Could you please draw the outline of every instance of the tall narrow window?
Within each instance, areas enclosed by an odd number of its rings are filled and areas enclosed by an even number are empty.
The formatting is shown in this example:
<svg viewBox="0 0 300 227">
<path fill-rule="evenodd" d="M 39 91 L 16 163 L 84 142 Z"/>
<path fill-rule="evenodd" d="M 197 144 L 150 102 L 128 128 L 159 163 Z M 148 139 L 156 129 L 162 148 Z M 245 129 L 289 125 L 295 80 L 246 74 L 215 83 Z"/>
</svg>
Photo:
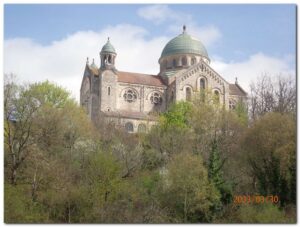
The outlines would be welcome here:
<svg viewBox="0 0 300 227">
<path fill-rule="evenodd" d="M 191 61 L 191 65 L 197 64 L 196 63 L 196 58 L 192 58 Z"/>
<path fill-rule="evenodd" d="M 186 101 L 191 101 L 191 96 L 192 96 L 191 92 L 191 88 L 187 87 L 186 90 Z"/>
<path fill-rule="evenodd" d="M 202 78 L 200 80 L 200 98 L 203 103 L 205 100 L 205 80 L 206 79 Z"/>
<path fill-rule="evenodd" d="M 200 90 L 204 90 L 205 88 L 205 81 L 202 77 L 200 80 Z"/>
<path fill-rule="evenodd" d="M 108 88 L 108 96 L 110 96 L 111 92 L 111 88 L 109 86 Z"/>
<path fill-rule="evenodd" d="M 184 57 L 182 59 L 182 65 L 185 66 L 187 65 L 187 59 L 188 58 Z"/>
<path fill-rule="evenodd" d="M 133 132 L 133 124 L 131 122 L 127 122 L 125 125 L 125 130 L 128 132 Z"/>
<path fill-rule="evenodd" d="M 214 93 L 214 103 L 216 104 L 220 103 L 220 96 L 219 91 L 215 90 Z"/>
<path fill-rule="evenodd" d="M 173 59 L 173 66 L 175 69 L 176 65 L 176 59 Z"/>
</svg>

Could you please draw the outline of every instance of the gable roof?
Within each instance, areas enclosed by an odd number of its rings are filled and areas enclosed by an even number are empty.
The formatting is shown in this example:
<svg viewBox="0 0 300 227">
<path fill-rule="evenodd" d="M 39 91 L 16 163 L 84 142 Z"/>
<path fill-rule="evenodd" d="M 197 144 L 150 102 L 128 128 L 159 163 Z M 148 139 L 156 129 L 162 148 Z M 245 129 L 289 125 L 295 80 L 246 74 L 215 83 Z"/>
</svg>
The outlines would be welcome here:
<svg viewBox="0 0 300 227">
<path fill-rule="evenodd" d="M 229 94 L 232 95 L 243 96 L 247 96 L 247 93 L 237 84 L 229 84 Z"/>
<path fill-rule="evenodd" d="M 130 83 L 135 84 L 140 84 L 153 86 L 157 86 L 164 87 L 165 85 L 162 80 L 160 76 L 153 75 L 147 74 L 134 73 L 130 72 L 126 72 L 118 71 L 117 75 L 118 77 L 118 82 Z"/>
</svg>

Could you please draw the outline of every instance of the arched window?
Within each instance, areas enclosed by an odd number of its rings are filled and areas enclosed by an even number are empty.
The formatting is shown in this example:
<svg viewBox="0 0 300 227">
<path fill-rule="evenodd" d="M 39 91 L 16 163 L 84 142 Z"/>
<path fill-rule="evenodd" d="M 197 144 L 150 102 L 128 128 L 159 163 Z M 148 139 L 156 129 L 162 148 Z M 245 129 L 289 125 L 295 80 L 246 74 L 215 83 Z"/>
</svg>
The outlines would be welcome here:
<svg viewBox="0 0 300 227">
<path fill-rule="evenodd" d="M 112 61 L 111 60 L 111 55 L 109 55 L 108 58 L 108 62 L 110 65 Z"/>
<path fill-rule="evenodd" d="M 111 92 L 111 87 L 108 87 L 108 96 L 110 96 Z"/>
<path fill-rule="evenodd" d="M 151 103 L 155 105 L 161 105 L 162 101 L 162 99 L 161 95 L 157 92 L 153 92 L 150 98 Z"/>
<path fill-rule="evenodd" d="M 146 131 L 146 125 L 144 124 L 139 124 L 138 127 L 138 132 L 141 133 L 145 133 Z"/>
<path fill-rule="evenodd" d="M 192 58 L 191 61 L 191 65 L 197 64 L 196 63 L 196 58 Z"/>
<path fill-rule="evenodd" d="M 186 101 L 191 101 L 192 91 L 191 93 L 191 88 L 190 87 L 186 87 Z"/>
<path fill-rule="evenodd" d="M 229 109 L 234 110 L 236 106 L 236 105 L 235 101 L 231 100 L 229 100 Z"/>
<path fill-rule="evenodd" d="M 187 59 L 188 58 L 184 57 L 182 59 L 182 65 L 185 66 L 187 65 Z"/>
<path fill-rule="evenodd" d="M 220 103 L 220 96 L 219 91 L 215 90 L 214 93 L 214 103 L 216 104 Z"/>
<path fill-rule="evenodd" d="M 175 69 L 176 65 L 176 59 L 173 59 L 173 66 Z"/>
<path fill-rule="evenodd" d="M 205 100 L 205 80 L 206 79 L 202 78 L 200 80 L 200 99 L 203 103 Z"/>
<path fill-rule="evenodd" d="M 204 90 L 205 88 L 205 80 L 206 79 L 202 78 L 200 80 L 200 90 Z"/>
<path fill-rule="evenodd" d="M 128 132 L 133 132 L 133 124 L 131 122 L 127 122 L 125 125 L 125 130 Z"/>
<path fill-rule="evenodd" d="M 130 103 L 135 102 L 137 98 L 137 95 L 135 91 L 131 89 L 127 89 L 124 94 L 123 96 L 125 100 L 126 101 Z"/>
</svg>

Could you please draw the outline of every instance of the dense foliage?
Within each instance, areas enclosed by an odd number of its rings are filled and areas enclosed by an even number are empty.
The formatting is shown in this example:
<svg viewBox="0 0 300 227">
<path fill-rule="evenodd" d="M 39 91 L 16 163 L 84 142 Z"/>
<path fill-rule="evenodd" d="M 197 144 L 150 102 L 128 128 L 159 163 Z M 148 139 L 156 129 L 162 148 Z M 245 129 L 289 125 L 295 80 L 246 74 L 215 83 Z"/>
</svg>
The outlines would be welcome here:
<svg viewBox="0 0 300 227">
<path fill-rule="evenodd" d="M 259 105 L 260 97 L 250 96 L 255 105 L 249 107 L 251 115 L 248 119 L 247 107 L 239 102 L 234 111 L 228 111 L 210 101 L 204 94 L 194 98 L 192 102 L 180 102 L 172 105 L 167 112 L 161 115 L 159 124 L 146 133 L 130 134 L 110 123 L 100 120 L 93 125 L 88 119 L 84 111 L 76 103 L 65 90 L 47 81 L 28 85 L 17 85 L 14 80 L 6 77 L 4 91 L 4 123 L 5 219 L 5 223 L 207 223 L 296 223 L 296 136 L 295 103 L 280 94 L 268 110 Z M 279 196 L 279 203 L 264 202 L 258 203 L 234 203 L 235 197 L 244 195 Z M 286 91 L 289 87 L 280 82 L 286 94 L 294 96 L 293 91 Z"/>
</svg>

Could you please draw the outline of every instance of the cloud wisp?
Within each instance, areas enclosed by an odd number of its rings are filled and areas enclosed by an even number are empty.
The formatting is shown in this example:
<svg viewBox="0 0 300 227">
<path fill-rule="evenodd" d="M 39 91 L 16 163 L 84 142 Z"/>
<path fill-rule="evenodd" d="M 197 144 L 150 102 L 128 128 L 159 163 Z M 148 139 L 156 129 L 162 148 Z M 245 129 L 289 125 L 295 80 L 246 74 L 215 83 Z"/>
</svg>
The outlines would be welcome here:
<svg viewBox="0 0 300 227">
<path fill-rule="evenodd" d="M 278 58 L 270 56 L 260 52 L 252 55 L 248 57 L 245 61 L 229 62 L 224 62 L 226 61 L 220 60 L 212 61 L 211 66 L 221 75 L 229 81 L 233 82 L 237 76 L 240 85 L 247 91 L 249 91 L 249 86 L 252 81 L 254 81 L 264 73 L 268 74 L 271 76 L 276 76 L 280 74 L 284 76 L 295 76 L 295 70 L 291 65 L 288 58 Z"/>
<path fill-rule="evenodd" d="M 175 35 L 179 33 L 179 29 L 184 23 L 187 27 L 190 34 L 200 39 L 203 44 L 208 47 L 214 44 L 219 41 L 222 36 L 220 29 L 214 25 L 199 25 L 194 19 L 192 15 L 184 12 L 178 11 L 172 9 L 167 5 L 160 4 L 156 5 L 147 6 L 143 7 L 138 10 L 137 13 L 140 17 L 144 19 L 152 22 L 157 25 L 164 23 L 168 24 L 166 30 Z"/>
</svg>

